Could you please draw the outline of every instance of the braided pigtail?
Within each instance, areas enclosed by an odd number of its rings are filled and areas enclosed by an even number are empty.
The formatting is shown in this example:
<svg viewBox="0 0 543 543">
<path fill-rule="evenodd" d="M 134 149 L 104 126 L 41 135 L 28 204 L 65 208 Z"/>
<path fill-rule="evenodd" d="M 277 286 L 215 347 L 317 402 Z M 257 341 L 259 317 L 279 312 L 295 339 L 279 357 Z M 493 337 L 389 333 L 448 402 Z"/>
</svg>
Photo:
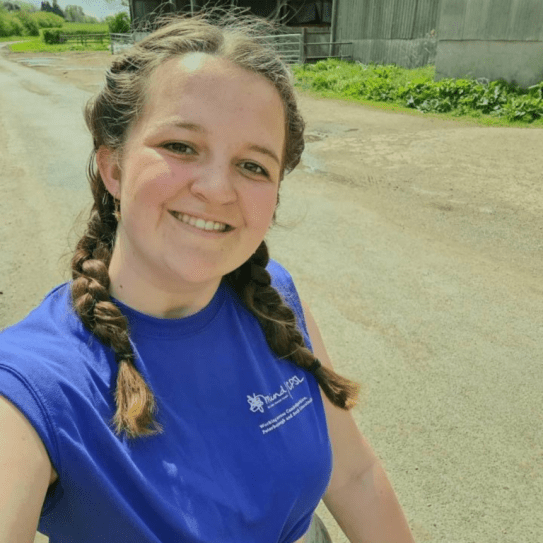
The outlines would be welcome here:
<svg viewBox="0 0 543 543">
<path fill-rule="evenodd" d="M 302 335 L 297 327 L 294 313 L 289 306 L 284 303 L 279 293 L 271 284 L 271 278 L 266 268 L 269 261 L 269 253 L 264 240 L 250 259 L 239 268 L 226 276 L 226 280 L 234 289 L 251 312 L 255 315 L 263 329 L 269 346 L 279 357 L 288 359 L 304 369 L 313 373 L 326 396 L 334 405 L 343 409 L 351 409 L 356 403 L 359 387 L 356 383 L 341 376 L 331 369 L 317 363 L 313 354 L 306 346 Z"/>
<path fill-rule="evenodd" d="M 117 223 L 115 217 L 115 201 L 104 188 L 102 198 L 97 198 L 92 209 L 86 232 L 77 245 L 72 261 L 72 276 L 73 280 L 71 290 L 73 306 L 87 329 L 106 345 L 112 348 L 115 352 L 119 368 L 117 378 L 115 398 L 117 407 L 113 422 L 117 433 L 125 432 L 130 437 L 154 434 L 159 430 L 159 426 L 152 421 L 156 406 L 153 394 L 134 365 L 134 354 L 129 340 L 128 325 L 126 318 L 111 300 L 109 294 L 110 279 L 108 273 Z"/>
</svg>

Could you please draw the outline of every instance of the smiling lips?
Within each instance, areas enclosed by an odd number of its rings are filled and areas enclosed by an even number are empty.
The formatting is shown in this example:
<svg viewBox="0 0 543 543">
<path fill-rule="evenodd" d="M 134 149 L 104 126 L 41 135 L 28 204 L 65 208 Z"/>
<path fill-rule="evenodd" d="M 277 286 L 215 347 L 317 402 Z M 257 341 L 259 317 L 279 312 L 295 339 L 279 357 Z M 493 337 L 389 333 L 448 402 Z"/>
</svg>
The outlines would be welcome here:
<svg viewBox="0 0 543 543">
<path fill-rule="evenodd" d="M 200 218 L 198 218 L 182 213 L 171 210 L 168 210 L 170 214 L 180 221 L 202 230 L 208 231 L 225 232 L 233 229 L 232 227 L 224 223 L 217 222 L 211 221 L 206 221 Z"/>
</svg>

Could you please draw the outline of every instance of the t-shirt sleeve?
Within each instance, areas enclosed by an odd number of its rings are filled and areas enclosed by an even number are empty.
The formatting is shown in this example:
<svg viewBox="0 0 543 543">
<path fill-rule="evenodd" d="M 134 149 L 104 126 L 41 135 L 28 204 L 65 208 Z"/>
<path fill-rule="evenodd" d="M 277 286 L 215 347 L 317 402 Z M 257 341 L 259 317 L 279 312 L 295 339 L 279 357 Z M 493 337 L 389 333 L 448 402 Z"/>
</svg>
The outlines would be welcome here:
<svg viewBox="0 0 543 543">
<path fill-rule="evenodd" d="M 0 395 L 3 396 L 18 408 L 34 428 L 40 437 L 49 455 L 51 461 L 56 471 L 60 473 L 60 459 L 59 450 L 54 427 L 47 410 L 45 400 L 26 378 L 12 366 L 7 364 L 0 360 Z"/>
<path fill-rule="evenodd" d="M 272 280 L 272 286 L 278 290 L 284 301 L 293 311 L 295 315 L 298 327 L 304 338 L 305 343 L 308 348 L 312 350 L 311 342 L 308 331 L 300 298 L 292 277 L 288 271 L 284 267 L 274 260 L 270 260 L 267 269 L 271 276 Z"/>
</svg>

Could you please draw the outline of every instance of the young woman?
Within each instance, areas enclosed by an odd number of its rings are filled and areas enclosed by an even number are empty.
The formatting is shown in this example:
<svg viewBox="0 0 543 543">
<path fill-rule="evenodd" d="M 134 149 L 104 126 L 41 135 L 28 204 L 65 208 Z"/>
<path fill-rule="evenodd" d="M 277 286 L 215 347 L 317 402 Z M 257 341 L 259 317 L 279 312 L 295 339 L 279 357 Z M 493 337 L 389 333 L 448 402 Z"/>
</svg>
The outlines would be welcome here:
<svg viewBox="0 0 543 543">
<path fill-rule="evenodd" d="M 328 540 L 321 522 L 311 520 L 322 497 L 351 542 L 405 543 L 414 541 L 383 469 L 347 411 L 355 402 L 356 385 L 334 373 L 312 314 L 301 304 L 289 273 L 269 258 L 264 238 L 274 218 L 281 178 L 298 164 L 303 148 L 303 122 L 298 111 L 289 72 L 276 54 L 253 35 L 256 21 L 213 25 L 202 17 L 173 20 L 113 62 L 102 91 L 87 107 L 86 119 L 95 143 L 88 172 L 94 201 L 86 232 L 72 257 L 73 281 L 55 288 L 31 314 L 0 335 L 0 543 L 31 542 L 37 526 L 54 543 L 168 543 L 172 542 L 245 543 L 315 543 Z"/>
</svg>

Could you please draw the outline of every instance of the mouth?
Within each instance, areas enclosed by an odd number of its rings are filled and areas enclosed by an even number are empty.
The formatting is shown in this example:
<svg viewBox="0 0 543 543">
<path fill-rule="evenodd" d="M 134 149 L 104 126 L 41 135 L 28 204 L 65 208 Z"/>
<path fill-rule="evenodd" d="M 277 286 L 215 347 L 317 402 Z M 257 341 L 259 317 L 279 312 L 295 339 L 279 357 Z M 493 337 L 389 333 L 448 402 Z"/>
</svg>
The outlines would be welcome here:
<svg viewBox="0 0 543 543">
<path fill-rule="evenodd" d="M 227 224 L 213 221 L 209 221 L 189 215 L 171 210 L 168 210 L 171 215 L 178 220 L 184 223 L 194 227 L 201 230 L 211 232 L 227 232 L 233 230 L 233 227 Z"/>
</svg>

